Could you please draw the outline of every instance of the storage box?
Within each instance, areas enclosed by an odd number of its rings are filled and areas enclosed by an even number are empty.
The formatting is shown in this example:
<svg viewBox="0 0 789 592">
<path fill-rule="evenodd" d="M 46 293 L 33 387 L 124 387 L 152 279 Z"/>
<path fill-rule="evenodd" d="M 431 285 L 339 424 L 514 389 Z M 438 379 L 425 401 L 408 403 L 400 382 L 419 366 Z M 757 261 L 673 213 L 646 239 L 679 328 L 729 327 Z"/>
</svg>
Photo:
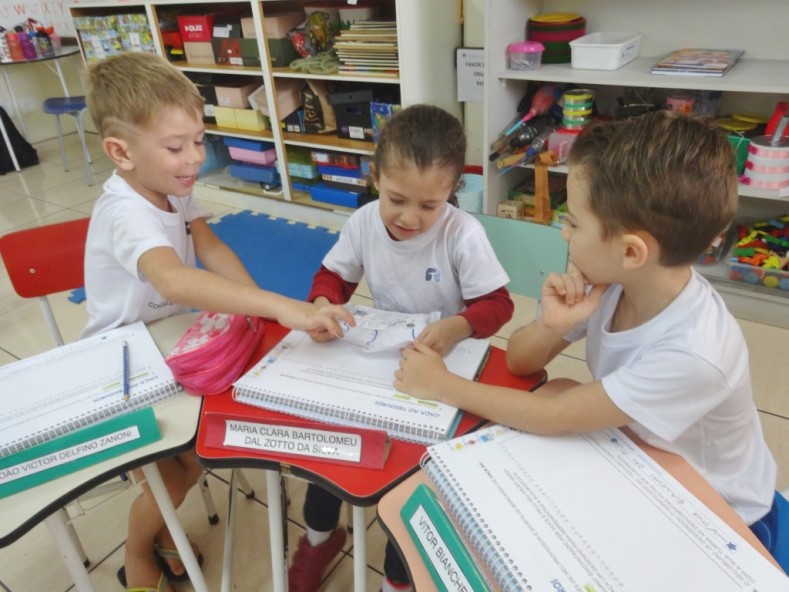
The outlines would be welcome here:
<svg viewBox="0 0 789 592">
<path fill-rule="evenodd" d="M 288 33 L 306 20 L 305 10 L 283 11 L 279 12 L 271 11 L 267 7 L 263 20 L 263 26 L 266 39 L 281 39 L 286 37 Z"/>
<path fill-rule="evenodd" d="M 304 109 L 298 109 L 282 120 L 281 125 L 282 129 L 288 132 L 295 133 L 305 133 L 304 122 Z"/>
<path fill-rule="evenodd" d="M 231 158 L 238 161 L 261 165 L 265 165 L 270 164 L 276 161 L 276 152 L 274 148 L 263 151 L 250 150 L 231 146 L 228 150 Z"/>
<path fill-rule="evenodd" d="M 325 185 L 329 187 L 333 187 L 350 191 L 363 193 L 367 193 L 369 182 L 360 169 L 327 166 L 325 165 L 318 165 L 318 170 Z"/>
<path fill-rule="evenodd" d="M 315 165 L 293 162 L 288 162 L 288 171 L 292 177 L 297 177 L 301 179 L 316 179 L 320 176 L 317 168 Z"/>
<path fill-rule="evenodd" d="M 236 117 L 234 108 L 217 106 L 214 109 L 214 114 L 217 126 L 224 128 L 237 129 Z"/>
<path fill-rule="evenodd" d="M 205 142 L 206 158 L 198 173 L 198 177 L 205 174 L 218 169 L 222 169 L 232 163 L 228 148 L 222 142 L 220 136 L 205 135 Z"/>
<path fill-rule="evenodd" d="M 351 154 L 313 150 L 310 154 L 313 163 L 317 165 L 329 165 L 337 167 L 356 169 L 360 167 L 360 161 L 358 156 Z"/>
<path fill-rule="evenodd" d="M 205 101 L 203 111 L 203 120 L 207 123 L 216 123 L 214 110 L 217 104 L 215 88 L 213 84 L 206 84 L 195 81 L 195 85 L 198 91 Z"/>
<path fill-rule="evenodd" d="M 256 39 L 244 39 L 235 37 L 223 39 L 219 38 L 214 38 L 211 42 L 216 64 L 223 65 L 252 66 L 261 66 L 261 61 Z"/>
<path fill-rule="evenodd" d="M 319 184 L 310 188 L 310 195 L 313 200 L 326 203 L 330 203 L 335 205 L 354 208 L 359 207 L 362 194 L 358 192 L 348 191 L 341 189 L 328 187 Z"/>
<path fill-rule="evenodd" d="M 300 79 L 278 78 L 275 82 L 274 90 L 276 98 L 277 114 L 280 119 L 286 119 L 288 116 L 301 107 L 301 90 L 304 85 L 304 81 Z M 250 105 L 258 110 L 265 115 L 271 115 L 269 108 L 265 90 L 265 86 L 261 86 L 252 93 L 249 97 Z"/>
<path fill-rule="evenodd" d="M 185 41 L 183 45 L 185 54 L 187 61 L 190 65 L 215 65 L 215 60 L 212 45 L 210 41 L 200 42 L 187 42 Z"/>
<path fill-rule="evenodd" d="M 241 22 L 241 18 L 236 16 L 218 16 L 215 17 L 212 29 L 212 38 L 217 39 L 241 38 L 242 34 Z"/>
<path fill-rule="evenodd" d="M 738 262 L 737 258 L 732 258 L 727 263 L 729 280 L 739 281 L 771 288 L 778 288 L 778 293 L 789 297 L 789 271 L 786 271 L 753 266 Z"/>
<path fill-rule="evenodd" d="M 337 130 L 337 135 L 343 138 L 367 141 L 373 142 L 373 134 L 370 110 L 370 105 L 373 100 L 373 91 L 357 91 L 355 92 L 337 93 L 329 95 L 329 100 L 335 111 Z"/>
<path fill-rule="evenodd" d="M 253 17 L 245 17 L 241 19 L 241 27 L 242 37 L 250 39 L 257 37 Z"/>
<path fill-rule="evenodd" d="M 237 128 L 250 131 L 261 131 L 269 129 L 269 120 L 257 110 L 251 109 L 241 109 L 235 108 L 235 115 Z"/>
<path fill-rule="evenodd" d="M 497 206 L 497 216 L 505 218 L 515 219 L 519 219 L 523 218 L 524 203 L 521 201 L 507 200 L 500 202 Z"/>
<path fill-rule="evenodd" d="M 217 105 L 224 107 L 231 107 L 239 109 L 245 109 L 250 108 L 249 95 L 257 89 L 261 84 L 261 80 L 256 78 L 246 78 L 230 82 L 225 82 L 215 85 L 217 100 Z"/>
<path fill-rule="evenodd" d="M 211 13 L 204 15 L 179 15 L 177 19 L 181 37 L 184 42 L 210 42 L 212 37 L 214 17 Z"/>
<path fill-rule="evenodd" d="M 268 185 L 276 185 L 280 184 L 280 176 L 275 166 L 263 166 L 248 164 L 238 163 L 232 164 L 228 167 L 228 171 L 231 176 L 244 180 L 261 183 Z"/>
<path fill-rule="evenodd" d="M 267 43 L 269 57 L 272 67 L 287 67 L 292 62 L 299 57 L 289 38 L 268 38 Z"/>
<path fill-rule="evenodd" d="M 615 70 L 625 65 L 637 57 L 640 43 L 641 35 L 637 33 L 605 32 L 596 32 L 570 41 L 571 53 L 571 66 L 576 69 Z"/>
</svg>

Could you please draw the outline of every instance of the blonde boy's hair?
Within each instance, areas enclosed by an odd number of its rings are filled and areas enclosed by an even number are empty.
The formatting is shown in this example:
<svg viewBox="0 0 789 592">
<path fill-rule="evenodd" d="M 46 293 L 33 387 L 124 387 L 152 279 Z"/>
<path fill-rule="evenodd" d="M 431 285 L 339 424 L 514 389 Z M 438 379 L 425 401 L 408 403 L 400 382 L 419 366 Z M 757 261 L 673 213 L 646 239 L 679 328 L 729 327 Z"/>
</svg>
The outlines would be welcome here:
<svg viewBox="0 0 789 592">
<path fill-rule="evenodd" d="M 148 126 L 167 107 L 178 107 L 198 118 L 202 117 L 204 100 L 193 83 L 181 72 L 160 57 L 145 52 L 128 52 L 116 55 L 92 65 L 88 71 L 88 82 L 87 105 L 96 128 L 102 137 L 126 137 L 131 129 Z"/>
<path fill-rule="evenodd" d="M 642 230 L 651 234 L 658 242 L 660 249 L 660 263 L 667 267 L 691 264 L 732 221 L 738 205 L 738 195 L 734 153 L 723 131 L 712 121 L 664 111 L 643 115 L 635 121 L 591 124 L 578 137 L 569 154 L 569 167 L 580 167 L 580 178 L 587 192 L 590 208 L 602 225 L 604 239 L 622 233 Z"/>
</svg>

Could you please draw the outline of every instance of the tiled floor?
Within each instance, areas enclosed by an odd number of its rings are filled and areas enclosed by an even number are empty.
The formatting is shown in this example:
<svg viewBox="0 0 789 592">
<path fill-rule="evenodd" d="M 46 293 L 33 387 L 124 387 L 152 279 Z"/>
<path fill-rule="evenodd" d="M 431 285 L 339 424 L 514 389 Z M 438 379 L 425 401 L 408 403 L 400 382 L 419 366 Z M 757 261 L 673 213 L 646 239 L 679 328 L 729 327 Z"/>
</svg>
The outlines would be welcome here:
<svg viewBox="0 0 789 592">
<path fill-rule="evenodd" d="M 85 185 L 78 142 L 75 136 L 67 138 L 72 168 L 67 174 L 62 170 L 56 140 L 38 144 L 41 165 L 0 177 L 0 233 L 87 216 L 111 169 L 95 136 L 89 136 L 97 182 L 92 188 Z M 750 349 L 754 390 L 768 442 L 780 465 L 778 489 L 789 488 L 789 367 L 786 363 L 789 331 L 745 321 L 741 321 Z M 0 591 L 29 592 L 69 590 L 73 588 L 45 526 L 39 525 L 7 548 L 0 549 Z M 239 503 L 235 559 L 233 571 L 236 591 L 271 590 L 265 484 L 262 472 L 247 469 L 245 473 L 255 489 L 256 498 Z M 127 510 L 135 491 L 129 490 L 74 520 L 75 525 L 92 563 L 92 578 L 99 591 L 121 590 L 114 574 L 122 563 Z M 0 273 L 0 365 L 49 349 L 52 342 L 37 304 L 16 296 L 3 269 Z M 190 493 L 179 512 L 184 527 L 205 554 L 204 570 L 211 590 L 218 590 L 221 574 L 223 531 L 227 496 L 226 471 L 210 476 L 210 487 L 220 514 L 220 524 L 209 526 L 202 501 L 196 490 Z M 385 538 L 375 519 L 375 508 L 368 509 L 368 591 L 379 589 Z M 75 339 L 86 320 L 84 306 L 73 304 L 62 293 L 52 302 L 67 341 Z M 582 380 L 588 379 L 582 344 L 576 344 L 548 367 L 549 376 L 567 376 Z M 321 590 L 342 591 L 352 590 L 352 550 L 349 539 L 345 552 L 333 566 Z M 219 215 L 251 207 L 249 198 L 196 189 L 207 207 Z M 292 547 L 304 530 L 301 509 L 305 483 L 290 480 L 289 537 Z M 503 348 L 511 331 L 533 317 L 536 302 L 516 295 L 516 318 L 503 328 L 493 343 Z M 188 583 L 175 585 L 179 592 L 193 590 Z"/>
</svg>

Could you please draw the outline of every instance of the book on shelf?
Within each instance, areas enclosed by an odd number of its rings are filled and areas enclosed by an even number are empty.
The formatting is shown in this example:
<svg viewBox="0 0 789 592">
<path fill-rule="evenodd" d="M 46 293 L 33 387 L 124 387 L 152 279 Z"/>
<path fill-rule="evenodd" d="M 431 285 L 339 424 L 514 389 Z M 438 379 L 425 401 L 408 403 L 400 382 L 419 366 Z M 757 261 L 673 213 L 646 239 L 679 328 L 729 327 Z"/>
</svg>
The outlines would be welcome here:
<svg viewBox="0 0 789 592">
<path fill-rule="evenodd" d="M 658 61 L 651 69 L 651 74 L 668 75 L 711 76 L 723 76 L 729 71 L 744 53 L 744 50 L 719 49 L 693 49 L 688 48 L 674 51 Z"/>
<path fill-rule="evenodd" d="M 316 344 L 305 332 L 292 331 L 233 385 L 233 398 L 239 402 L 323 422 L 384 430 L 389 437 L 427 444 L 451 438 L 461 416 L 458 409 L 437 401 L 421 400 L 396 391 L 393 386 L 394 374 L 398 368 L 401 356 L 398 349 L 365 354 L 362 349 L 342 340 Z M 444 358 L 448 370 L 472 380 L 485 363 L 490 345 L 488 341 L 470 338 L 457 343 Z"/>
<path fill-rule="evenodd" d="M 497 425 L 429 447 L 421 465 L 462 540 L 471 551 L 489 585 L 497 590 L 594 590 L 656 592 L 679 589 L 729 591 L 787 589 L 787 580 L 784 574 L 617 428 L 587 434 L 551 437 L 531 435 Z"/>
<path fill-rule="evenodd" d="M 32 357 L 0 367 L 0 458 L 12 455 L 86 427 L 145 407 L 178 394 L 181 390 L 144 323 L 138 322 L 55 348 Z M 124 397 L 124 374 L 128 378 L 129 396 Z M 128 367 L 124 360 L 124 344 L 128 349 Z"/>
</svg>

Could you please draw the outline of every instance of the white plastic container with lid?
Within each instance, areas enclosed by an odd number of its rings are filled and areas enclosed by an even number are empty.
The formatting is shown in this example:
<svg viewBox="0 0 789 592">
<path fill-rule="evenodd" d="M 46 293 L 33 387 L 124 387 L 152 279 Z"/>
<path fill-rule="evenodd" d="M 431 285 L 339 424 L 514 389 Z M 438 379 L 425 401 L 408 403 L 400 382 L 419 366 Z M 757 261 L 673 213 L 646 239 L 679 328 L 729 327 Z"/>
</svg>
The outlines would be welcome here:
<svg viewBox="0 0 789 592">
<path fill-rule="evenodd" d="M 570 42 L 571 52 L 571 66 L 575 69 L 610 70 L 616 70 L 636 58 L 639 50 L 641 33 L 603 32 L 596 32 L 576 39 Z"/>
<path fill-rule="evenodd" d="M 510 70 L 532 70 L 540 68 L 544 47 L 542 43 L 533 41 L 525 41 L 510 44 L 507 48 L 507 53 Z"/>
</svg>

